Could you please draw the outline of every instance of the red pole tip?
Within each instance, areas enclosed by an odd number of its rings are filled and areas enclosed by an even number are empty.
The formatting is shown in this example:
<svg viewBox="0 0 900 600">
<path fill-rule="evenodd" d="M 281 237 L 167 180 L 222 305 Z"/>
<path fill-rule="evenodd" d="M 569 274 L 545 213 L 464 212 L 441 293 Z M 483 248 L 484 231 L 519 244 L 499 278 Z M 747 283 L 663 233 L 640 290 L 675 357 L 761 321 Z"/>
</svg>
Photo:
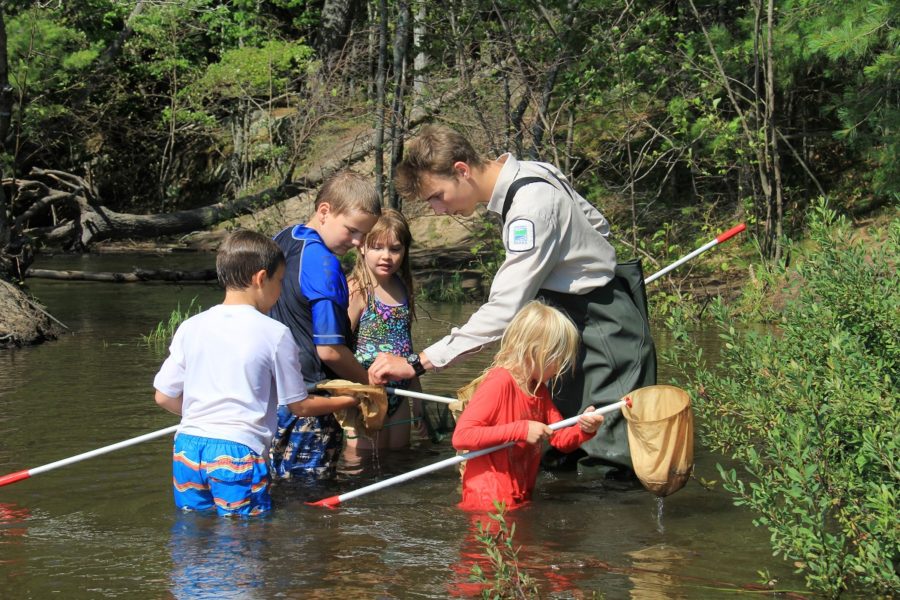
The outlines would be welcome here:
<svg viewBox="0 0 900 600">
<path fill-rule="evenodd" d="M 29 478 L 30 476 L 29 470 L 24 470 L 13 473 L 0 477 L 0 487 L 17 482 L 18 481 Z"/>
<path fill-rule="evenodd" d="M 633 404 L 631 397 L 626 397 L 625 399 L 625 403 L 627 407 L 631 408 Z"/>
<path fill-rule="evenodd" d="M 334 496 L 325 498 L 315 502 L 306 502 L 306 504 L 310 506 L 330 508 L 336 508 L 341 502 L 339 496 Z"/>
<path fill-rule="evenodd" d="M 746 229 L 746 224 L 742 223 L 723 233 L 716 238 L 717 243 L 721 243 L 738 234 Z"/>
</svg>

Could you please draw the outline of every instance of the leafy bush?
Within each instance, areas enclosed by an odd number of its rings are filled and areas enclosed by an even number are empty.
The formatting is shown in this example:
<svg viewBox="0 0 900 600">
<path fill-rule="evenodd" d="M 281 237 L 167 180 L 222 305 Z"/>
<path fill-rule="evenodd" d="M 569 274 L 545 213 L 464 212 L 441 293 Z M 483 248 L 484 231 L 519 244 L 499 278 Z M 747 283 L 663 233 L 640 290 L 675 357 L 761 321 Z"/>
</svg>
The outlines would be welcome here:
<svg viewBox="0 0 900 600">
<path fill-rule="evenodd" d="M 810 225 L 812 248 L 794 250 L 795 267 L 779 271 L 785 305 L 780 321 L 770 329 L 756 332 L 736 323 L 728 307 L 719 301 L 713 311 L 725 345 L 715 367 L 708 367 L 705 355 L 691 343 L 677 316 L 667 320 L 678 342 L 668 356 L 687 377 L 701 422 L 700 435 L 707 447 L 738 460 L 742 469 L 719 468 L 726 489 L 734 495 L 736 504 L 750 507 L 757 515 L 755 525 L 768 527 L 774 552 L 792 562 L 811 588 L 835 598 L 848 589 L 886 597 L 899 594 L 900 524 L 898 516 L 900 469 L 897 460 L 900 426 L 896 404 L 900 370 L 900 290 L 896 273 L 900 235 L 900 220 L 894 219 L 886 232 L 852 236 L 848 223 L 820 204 L 813 212 Z"/>
</svg>

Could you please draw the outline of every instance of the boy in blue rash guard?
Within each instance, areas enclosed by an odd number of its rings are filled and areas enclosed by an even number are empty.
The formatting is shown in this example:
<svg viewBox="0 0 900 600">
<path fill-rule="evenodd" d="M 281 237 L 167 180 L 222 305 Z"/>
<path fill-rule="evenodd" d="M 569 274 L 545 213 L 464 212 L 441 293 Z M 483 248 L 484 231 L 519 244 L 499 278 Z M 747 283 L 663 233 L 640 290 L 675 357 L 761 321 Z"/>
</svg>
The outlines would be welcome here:
<svg viewBox="0 0 900 600">
<path fill-rule="evenodd" d="M 349 346 L 350 327 L 348 315 L 349 294 L 346 280 L 338 258 L 354 247 L 359 247 L 381 213 L 380 200 L 372 182 L 359 174 L 343 171 L 329 178 L 320 189 L 315 202 L 315 211 L 308 223 L 287 228 L 274 237 L 285 254 L 287 266 L 283 292 L 269 315 L 288 326 L 301 349 L 300 360 L 304 377 L 308 385 L 335 378 L 368 384 L 368 372 L 359 364 Z M 272 469 L 276 477 L 327 477 L 333 474 L 342 450 L 343 431 L 333 414 L 311 418 L 299 418 L 279 406 L 277 432 L 271 448 Z"/>
<path fill-rule="evenodd" d="M 256 232 L 241 230 L 231 233 L 218 249 L 216 265 L 219 282 L 225 289 L 224 302 L 186 320 L 175 332 L 168 356 L 154 379 L 156 404 L 182 417 L 175 439 L 173 451 L 173 487 L 176 506 L 184 510 L 215 510 L 223 516 L 253 516 L 271 509 L 266 454 L 276 426 L 276 405 L 298 416 L 309 417 L 356 405 L 356 400 L 350 396 L 323 397 L 308 394 L 299 366 L 297 346 L 287 327 L 264 315 L 280 295 L 285 266 L 283 253 L 272 240 Z"/>
</svg>

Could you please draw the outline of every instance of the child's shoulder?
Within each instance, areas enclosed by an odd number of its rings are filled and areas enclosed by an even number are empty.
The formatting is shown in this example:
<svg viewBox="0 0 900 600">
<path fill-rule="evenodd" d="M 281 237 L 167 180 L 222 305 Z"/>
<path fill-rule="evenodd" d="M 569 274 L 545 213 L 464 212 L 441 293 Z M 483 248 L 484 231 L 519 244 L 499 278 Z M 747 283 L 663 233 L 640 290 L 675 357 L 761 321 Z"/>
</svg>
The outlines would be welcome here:
<svg viewBox="0 0 900 600">
<path fill-rule="evenodd" d="M 479 391 L 486 387 L 490 387 L 495 389 L 510 386 L 516 387 L 517 385 L 513 376 L 506 367 L 495 366 L 488 370 L 482 382 L 479 386 Z"/>
<path fill-rule="evenodd" d="M 308 256 L 327 257 L 331 257 L 339 261 L 335 254 L 325 243 L 318 231 L 304 224 L 298 224 L 284 229 L 276 235 L 274 239 L 284 249 L 286 245 L 290 245 L 292 241 L 303 244 L 302 255 L 304 259 Z"/>
<path fill-rule="evenodd" d="M 495 366 L 488 370 L 483 379 L 478 385 L 469 402 L 481 405 L 485 403 L 498 407 L 505 404 L 518 401 L 521 391 L 512 374 L 504 367 Z"/>
<path fill-rule="evenodd" d="M 303 252 L 304 259 L 311 257 L 317 260 L 324 260 L 330 262 L 338 263 L 341 261 L 336 254 L 327 246 L 323 240 L 317 236 L 316 237 L 308 239 Z"/>
<path fill-rule="evenodd" d="M 325 286 L 327 288 L 341 281 L 341 285 L 345 285 L 347 280 L 338 257 L 322 243 L 308 244 L 304 249 L 301 261 L 300 274 L 301 279 L 308 285 L 315 287 Z"/>
</svg>

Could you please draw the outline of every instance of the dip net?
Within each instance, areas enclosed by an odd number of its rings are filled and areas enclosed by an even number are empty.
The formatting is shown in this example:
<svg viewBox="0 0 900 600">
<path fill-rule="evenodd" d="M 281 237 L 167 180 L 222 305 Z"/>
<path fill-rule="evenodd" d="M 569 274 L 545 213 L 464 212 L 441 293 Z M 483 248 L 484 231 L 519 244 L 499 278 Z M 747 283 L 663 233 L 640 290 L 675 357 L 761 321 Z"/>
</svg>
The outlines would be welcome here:
<svg viewBox="0 0 900 600">
<path fill-rule="evenodd" d="M 635 390 L 625 397 L 632 399 L 632 405 L 623 407 L 622 412 L 628 423 L 627 432 L 629 447 L 635 473 L 646 489 L 660 497 L 670 495 L 683 487 L 689 479 L 693 468 L 693 416 L 689 396 L 683 389 L 666 385 L 653 385 Z"/>
<path fill-rule="evenodd" d="M 343 409 L 334 413 L 336 418 L 342 427 L 350 434 L 363 435 L 372 439 L 374 434 L 382 429 L 387 411 L 388 405 L 387 394 L 384 387 L 358 384 L 350 381 L 340 380 L 331 380 L 317 385 L 318 390 L 326 390 L 332 395 L 351 395 L 358 399 L 360 403 L 358 407 Z"/>
</svg>

